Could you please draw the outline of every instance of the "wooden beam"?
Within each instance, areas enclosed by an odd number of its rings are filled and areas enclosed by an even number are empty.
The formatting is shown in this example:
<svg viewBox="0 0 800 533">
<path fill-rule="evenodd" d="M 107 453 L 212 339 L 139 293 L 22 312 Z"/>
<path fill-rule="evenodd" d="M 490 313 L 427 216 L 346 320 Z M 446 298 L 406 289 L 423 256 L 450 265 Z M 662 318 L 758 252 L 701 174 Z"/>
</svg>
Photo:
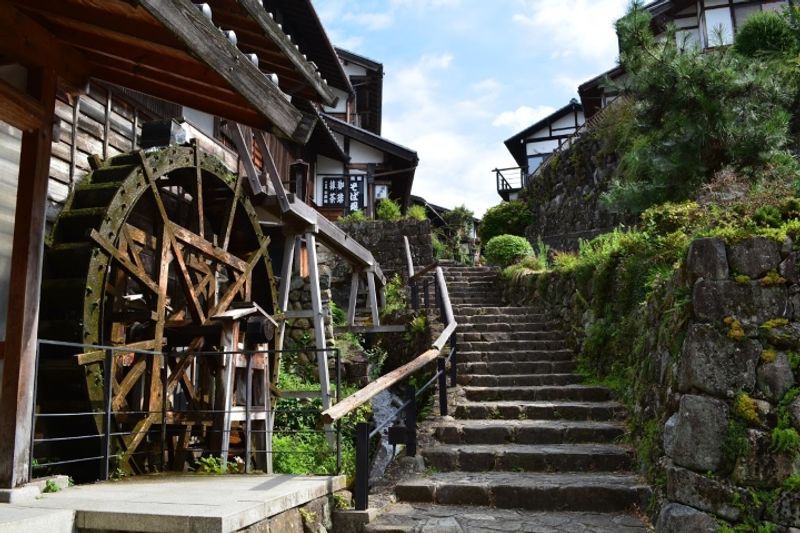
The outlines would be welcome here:
<svg viewBox="0 0 800 533">
<path fill-rule="evenodd" d="M 357 300 L 359 284 L 359 273 L 357 270 L 353 270 L 351 277 L 351 282 L 349 298 L 348 309 L 347 324 L 352 327 L 355 323 L 355 318 L 357 307 Z"/>
<path fill-rule="evenodd" d="M 324 316 L 322 306 L 316 247 L 316 239 L 314 234 L 309 232 L 306 236 L 306 243 L 309 259 L 309 276 L 312 306 L 315 315 L 313 319 L 319 376 L 321 388 L 321 398 L 323 410 L 330 408 L 330 379 L 327 358 L 327 348 L 325 336 Z"/>
<path fill-rule="evenodd" d="M 238 2 L 251 18 L 256 21 L 263 31 L 288 58 L 305 80 L 317 93 L 324 104 L 332 107 L 336 105 L 338 99 L 333 91 L 301 53 L 279 26 L 278 22 L 268 15 L 261 3 L 256 0 L 238 0 Z"/>
<path fill-rule="evenodd" d="M 173 222 L 170 225 L 175 236 L 178 240 L 198 250 L 204 254 L 215 260 L 242 272 L 247 268 L 247 262 L 232 254 L 212 245 L 211 243 L 187 229 Z"/>
<path fill-rule="evenodd" d="M 246 138 L 244 128 L 239 124 L 229 124 L 227 130 L 237 150 L 240 160 L 244 167 L 252 195 L 257 196 L 265 194 L 265 188 L 259 178 L 258 173 L 253 160 L 250 144 Z"/>
<path fill-rule="evenodd" d="M 40 102 L 19 90 L 2 80 L 0 80 L 0 101 L 2 101 L 2 105 L 0 105 L 0 120 L 5 122 L 23 131 L 31 131 L 39 127 L 42 123 L 47 113 L 42 107 Z"/>
<path fill-rule="evenodd" d="M 46 114 L 37 129 L 23 133 L 20 160 L 12 256 L 11 260 L 2 391 L 0 400 L 0 488 L 14 488 L 28 481 L 34 403 L 35 375 L 42 268 L 52 134 L 52 121 L 57 83 L 56 70 L 30 69 L 28 75 L 29 94 L 37 99 Z M 14 21 L 7 2 L 0 3 L 0 26 Z M 15 32 L 6 32 L 2 44 L 15 39 L 8 38 Z"/>
<path fill-rule="evenodd" d="M 255 140 L 260 152 L 261 152 L 264 168 L 268 175 L 269 179 L 267 182 L 267 194 L 278 194 L 278 190 L 270 190 L 271 184 L 274 189 L 274 180 L 277 178 L 280 182 L 280 176 L 272 154 L 266 139 L 266 134 L 261 131 L 256 131 L 254 134 Z M 281 208 L 283 209 L 283 204 L 281 204 Z"/>
<path fill-rule="evenodd" d="M 120 250 L 115 247 L 98 233 L 96 229 L 92 229 L 90 236 L 96 242 L 114 259 L 129 273 L 147 288 L 151 290 L 157 296 L 159 292 L 159 286 L 144 270 L 136 265 L 125 257 Z"/>
<path fill-rule="evenodd" d="M 139 0 L 139 4 L 183 42 L 187 49 L 211 67 L 264 116 L 270 120 L 278 130 L 287 137 L 305 145 L 312 133 L 314 122 L 288 102 L 283 92 L 273 83 L 216 28 L 212 22 L 205 18 L 190 0 L 174 0 L 166 3 L 161 0 Z"/>
<path fill-rule="evenodd" d="M 0 33 L 3 37 L 0 41 L 0 54 L 25 65 L 51 70 L 71 88 L 79 92 L 83 91 L 89 79 L 90 68 L 82 55 L 71 47 L 60 42 L 43 26 L 30 17 L 20 12 L 7 0 L 0 0 Z"/>
</svg>

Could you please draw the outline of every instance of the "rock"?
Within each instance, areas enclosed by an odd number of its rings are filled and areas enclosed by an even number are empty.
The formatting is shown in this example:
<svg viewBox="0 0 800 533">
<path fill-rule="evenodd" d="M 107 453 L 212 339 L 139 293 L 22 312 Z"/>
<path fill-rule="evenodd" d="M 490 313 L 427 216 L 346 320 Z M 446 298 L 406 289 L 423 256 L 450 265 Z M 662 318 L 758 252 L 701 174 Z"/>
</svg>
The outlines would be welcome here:
<svg viewBox="0 0 800 533">
<path fill-rule="evenodd" d="M 687 505 L 697 509 L 711 513 L 730 521 L 738 521 L 742 514 L 742 502 L 748 501 L 749 495 L 747 491 L 723 482 L 715 480 L 682 468 L 671 465 L 666 468 L 667 480 L 667 498 L 672 501 Z M 733 504 L 740 501 L 738 505 Z"/>
<path fill-rule="evenodd" d="M 778 243 L 771 239 L 763 237 L 754 237 L 732 247 L 728 255 L 730 262 L 730 266 L 734 272 L 746 275 L 753 279 L 764 277 L 770 271 L 776 271 L 781 260 Z"/>
<path fill-rule="evenodd" d="M 660 533 L 713 533 L 718 531 L 718 525 L 716 520 L 707 514 L 687 506 L 675 503 L 669 503 L 663 507 L 659 515 L 656 530 Z"/>
<path fill-rule="evenodd" d="M 723 459 L 722 444 L 727 430 L 729 411 L 727 404 L 719 400 L 703 396 L 689 395 L 684 395 L 681 399 L 671 447 L 673 463 L 700 472 L 715 471 L 720 467 Z"/>
<path fill-rule="evenodd" d="M 687 270 L 692 281 L 701 278 L 709 280 L 726 280 L 729 276 L 729 272 L 727 254 L 724 241 L 718 238 L 695 239 L 690 245 L 687 257 Z"/>
<path fill-rule="evenodd" d="M 791 322 L 785 325 L 781 325 L 773 326 L 768 323 L 759 328 L 759 336 L 765 344 L 769 344 L 776 347 L 781 348 L 796 349 L 800 348 L 800 323 L 795 322 Z"/>
<path fill-rule="evenodd" d="M 755 333 L 757 327 L 771 319 L 780 318 L 789 318 L 791 314 L 791 308 L 789 304 L 787 288 L 783 285 L 763 286 L 758 282 L 752 282 L 741 284 L 731 281 L 712 281 L 700 280 L 693 287 L 693 303 L 694 313 L 698 321 L 721 325 L 724 318 L 731 316 L 741 321 L 750 335 Z"/>
<path fill-rule="evenodd" d="M 303 278 L 299 276 L 293 276 L 291 280 L 290 286 L 290 290 L 294 291 L 295 290 L 299 290 L 304 288 L 304 278 Z"/>
<path fill-rule="evenodd" d="M 764 363 L 758 368 L 757 379 L 759 390 L 769 399 L 775 402 L 781 401 L 785 393 L 795 385 L 795 379 L 789 363 L 788 357 L 785 352 L 779 352 L 776 357 L 774 363 Z"/>
<path fill-rule="evenodd" d="M 795 527 L 800 528 L 800 493 L 796 491 L 785 491 L 776 502 L 774 507 L 771 513 L 773 521 L 788 527 Z"/>
<path fill-rule="evenodd" d="M 665 424 L 663 432 L 663 445 L 666 456 L 672 457 L 674 452 L 676 441 L 676 430 L 679 419 L 679 415 L 677 411 L 669 418 Z"/>
<path fill-rule="evenodd" d="M 797 397 L 789 406 L 789 411 L 792 422 L 795 428 L 800 432 L 800 397 Z"/>
<path fill-rule="evenodd" d="M 797 459 L 790 453 L 781 453 L 771 450 L 772 442 L 771 435 L 764 431 L 749 429 L 747 433 L 748 449 L 746 453 L 738 457 L 731 477 L 735 484 L 757 488 L 770 489 L 780 486 L 784 480 L 794 473 L 798 466 Z"/>
<path fill-rule="evenodd" d="M 784 260 L 780 264 L 778 272 L 783 277 L 790 283 L 797 283 L 799 278 L 798 279 L 797 262 L 796 255 L 792 253 Z"/>
<path fill-rule="evenodd" d="M 739 389 L 753 391 L 756 381 L 756 369 L 761 352 L 761 346 L 758 342 L 748 339 L 737 342 L 722 334 L 713 326 L 706 324 L 693 324 L 683 345 L 678 377 L 678 389 L 684 393 L 695 389 L 715 396 L 730 397 Z"/>
</svg>

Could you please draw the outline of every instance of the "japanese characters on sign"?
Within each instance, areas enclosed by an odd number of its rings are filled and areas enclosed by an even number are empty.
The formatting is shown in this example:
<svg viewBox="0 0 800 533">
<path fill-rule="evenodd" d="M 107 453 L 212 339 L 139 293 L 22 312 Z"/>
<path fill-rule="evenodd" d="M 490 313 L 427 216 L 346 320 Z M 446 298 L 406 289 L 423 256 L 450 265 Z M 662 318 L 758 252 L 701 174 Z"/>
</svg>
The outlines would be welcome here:
<svg viewBox="0 0 800 533">
<path fill-rule="evenodd" d="M 327 176 L 322 178 L 322 205 L 326 207 L 338 207 L 345 208 L 349 212 L 357 211 L 365 207 L 365 181 L 363 175 L 339 176 Z"/>
</svg>

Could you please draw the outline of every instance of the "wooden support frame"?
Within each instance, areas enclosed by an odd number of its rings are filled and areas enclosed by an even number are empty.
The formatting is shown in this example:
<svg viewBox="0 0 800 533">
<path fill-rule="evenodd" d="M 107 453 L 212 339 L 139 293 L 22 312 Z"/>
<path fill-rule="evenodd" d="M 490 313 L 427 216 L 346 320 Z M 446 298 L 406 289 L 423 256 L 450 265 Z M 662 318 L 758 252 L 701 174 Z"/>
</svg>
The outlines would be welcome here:
<svg viewBox="0 0 800 533">
<path fill-rule="evenodd" d="M 321 396 L 323 411 L 331 406 L 330 379 L 327 358 L 327 349 L 325 335 L 324 315 L 319 280 L 319 272 L 316 248 L 316 238 L 314 233 L 310 232 L 305 235 L 309 259 L 309 272 L 312 306 L 315 315 L 313 319 L 319 376 L 321 388 Z"/>
<path fill-rule="evenodd" d="M 229 125 L 227 129 L 236 147 L 241 162 L 244 167 L 245 171 L 252 194 L 257 197 L 266 193 L 265 187 L 261 182 L 259 178 L 258 172 L 254 164 L 249 141 L 250 135 L 245 135 L 245 128 L 240 124 Z"/>
<path fill-rule="evenodd" d="M 357 309 L 357 301 L 360 279 L 360 275 L 358 271 L 354 269 L 351 276 L 351 282 L 349 298 L 348 309 L 347 324 L 352 327 L 355 325 L 355 317 Z"/>
<path fill-rule="evenodd" d="M 28 481 L 29 474 L 34 398 L 39 309 L 50 159 L 52 136 L 52 123 L 57 84 L 56 71 L 46 69 L 31 69 L 28 74 L 29 94 L 38 101 L 45 114 L 37 128 L 23 134 L 19 170 L 19 178 L 9 290 L 2 392 L 0 405 L 0 488 L 14 488 Z M 0 16 L 5 24 L 9 8 L 5 1 L 0 6 Z"/>
<path fill-rule="evenodd" d="M 380 326 L 379 305 L 375 279 L 375 273 L 371 271 L 367 272 L 368 294 L 369 303 L 371 311 L 373 326 Z"/>
</svg>

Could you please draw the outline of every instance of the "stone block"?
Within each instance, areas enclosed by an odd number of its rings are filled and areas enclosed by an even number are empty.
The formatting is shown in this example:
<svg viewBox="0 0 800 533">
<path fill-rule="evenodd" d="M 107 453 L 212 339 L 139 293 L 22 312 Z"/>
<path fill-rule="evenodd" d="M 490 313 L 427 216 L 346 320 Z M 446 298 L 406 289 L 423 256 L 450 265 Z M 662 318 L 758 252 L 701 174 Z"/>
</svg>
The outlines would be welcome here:
<svg viewBox="0 0 800 533">
<path fill-rule="evenodd" d="M 713 514 L 730 521 L 738 521 L 742 514 L 741 503 L 737 506 L 734 502 L 748 502 L 749 492 L 724 482 L 709 478 L 686 469 L 671 465 L 666 468 L 667 480 L 667 499 Z"/>
<path fill-rule="evenodd" d="M 716 520 L 709 515 L 691 507 L 675 503 L 669 503 L 662 508 L 658 518 L 656 529 L 659 533 L 714 533 L 718 531 L 719 527 Z"/>
<path fill-rule="evenodd" d="M 761 489 L 772 489 L 781 485 L 786 478 L 793 474 L 800 465 L 792 453 L 780 453 L 772 450 L 771 434 L 764 431 L 749 429 L 747 433 L 748 444 L 746 453 L 738 457 L 731 477 L 734 482 L 740 485 Z"/>
<path fill-rule="evenodd" d="M 791 527 L 800 528 L 800 493 L 796 491 L 785 491 L 776 502 L 771 513 L 772 519 L 777 523 L 787 527 Z"/>
<path fill-rule="evenodd" d="M 724 241 L 719 238 L 705 238 L 694 240 L 690 245 L 687 257 L 687 270 L 692 280 L 700 278 L 711 280 L 724 280 L 729 278 L 729 271 L 727 255 Z"/>
<path fill-rule="evenodd" d="M 787 288 L 783 285 L 763 286 L 758 282 L 751 282 L 744 284 L 740 284 L 733 281 L 712 281 L 700 280 L 693 287 L 693 304 L 695 317 L 698 321 L 721 325 L 725 317 L 731 316 L 741 321 L 744 326 L 754 334 L 757 327 L 769 320 L 776 318 L 789 318 L 791 314 Z"/>
<path fill-rule="evenodd" d="M 779 352 L 776 357 L 774 363 L 764 363 L 758 368 L 757 379 L 759 390 L 763 393 L 765 397 L 775 402 L 781 401 L 785 393 L 795 385 L 795 379 L 786 352 Z"/>
<path fill-rule="evenodd" d="M 364 511 L 346 510 L 338 510 L 333 513 L 333 530 L 337 533 L 362 533 L 365 526 L 374 520 L 378 515 L 378 510 L 370 508 Z"/>
<path fill-rule="evenodd" d="M 792 322 L 783 325 L 759 328 L 759 336 L 765 344 L 769 344 L 779 348 L 800 349 L 800 323 L 796 322 Z"/>
<path fill-rule="evenodd" d="M 684 395 L 681 400 L 670 442 L 665 442 L 665 449 L 671 450 L 671 456 L 675 464 L 700 472 L 715 471 L 720 467 L 723 459 L 722 445 L 728 424 L 729 409 L 726 403 L 709 397 L 692 395 Z"/>
<path fill-rule="evenodd" d="M 679 369 L 679 391 L 686 392 L 695 390 L 722 397 L 730 397 L 739 389 L 753 391 L 756 380 L 756 370 L 761 352 L 761 344 L 750 339 L 735 341 L 720 332 L 716 327 L 706 324 L 693 324 L 684 343 Z"/>
<path fill-rule="evenodd" d="M 790 283 L 797 283 L 799 279 L 797 267 L 797 261 L 796 254 L 793 253 L 789 255 L 780 263 L 778 273 Z"/>
<path fill-rule="evenodd" d="M 753 279 L 761 278 L 770 271 L 776 271 L 781 260 L 779 244 L 773 240 L 763 237 L 754 237 L 732 247 L 728 255 L 731 269 L 736 273 L 746 275 Z"/>
<path fill-rule="evenodd" d="M 298 509 L 294 508 L 269 519 L 269 532 L 294 533 L 304 533 L 303 519 Z"/>
</svg>

